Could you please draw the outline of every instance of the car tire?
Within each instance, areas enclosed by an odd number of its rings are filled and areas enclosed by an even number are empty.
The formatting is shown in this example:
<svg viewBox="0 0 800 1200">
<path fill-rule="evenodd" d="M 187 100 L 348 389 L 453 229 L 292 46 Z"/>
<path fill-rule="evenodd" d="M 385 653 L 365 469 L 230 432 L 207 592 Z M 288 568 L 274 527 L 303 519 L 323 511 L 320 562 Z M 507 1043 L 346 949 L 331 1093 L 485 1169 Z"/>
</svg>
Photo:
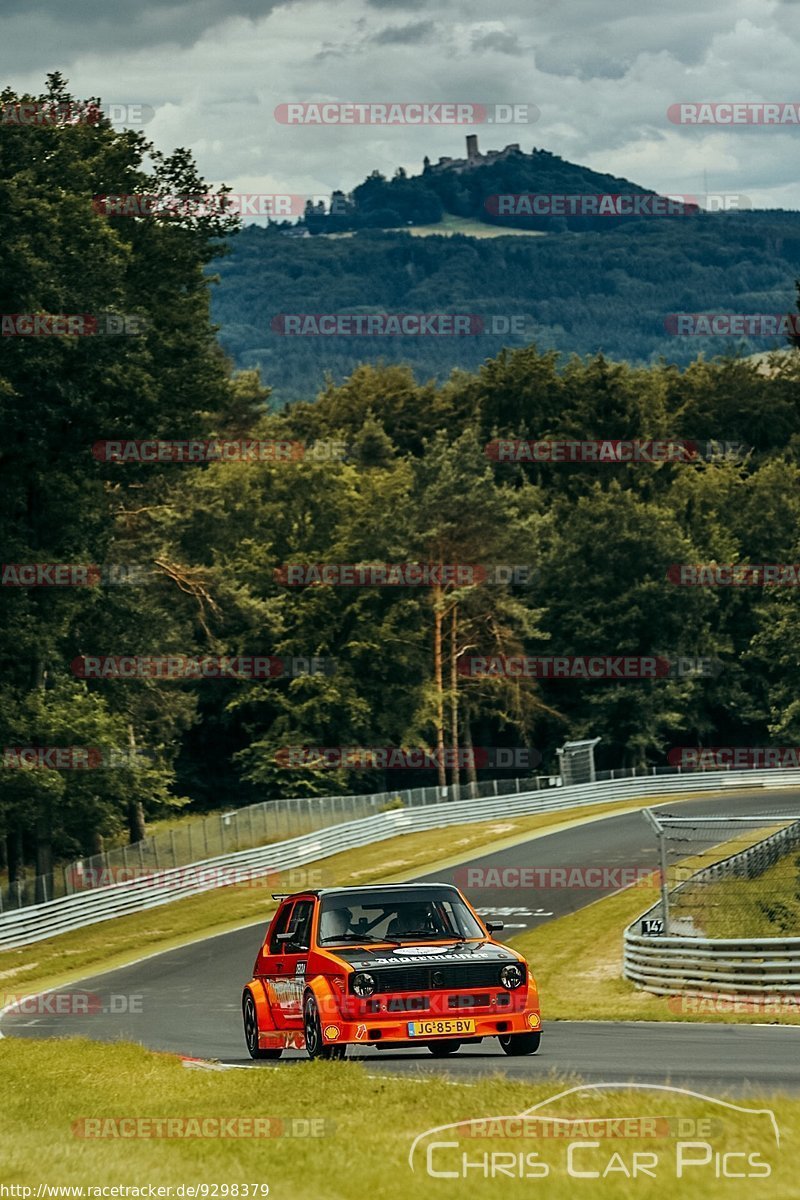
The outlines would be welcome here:
<svg viewBox="0 0 800 1200">
<path fill-rule="evenodd" d="M 541 1031 L 531 1032 L 532 1033 L 513 1034 L 501 1036 L 498 1039 L 503 1050 L 508 1056 L 520 1056 L 534 1053 L 539 1049 L 541 1038 Z"/>
<path fill-rule="evenodd" d="M 427 1048 L 434 1057 L 441 1058 L 447 1057 L 457 1052 L 461 1047 L 462 1043 L 458 1040 L 444 1040 L 427 1043 Z"/>
<path fill-rule="evenodd" d="M 321 1022 L 316 1001 L 312 993 L 307 993 L 304 1001 L 303 1010 L 304 1018 L 303 1022 L 306 1051 L 309 1058 L 332 1061 L 336 1061 L 344 1059 L 346 1055 L 346 1045 L 327 1045 L 323 1043 Z"/>
<path fill-rule="evenodd" d="M 282 1049 L 262 1049 L 258 1043 L 258 1025 L 255 1001 L 251 993 L 247 992 L 243 999 L 243 1018 L 245 1039 L 249 1055 L 253 1059 L 279 1059 L 282 1054 Z"/>
</svg>

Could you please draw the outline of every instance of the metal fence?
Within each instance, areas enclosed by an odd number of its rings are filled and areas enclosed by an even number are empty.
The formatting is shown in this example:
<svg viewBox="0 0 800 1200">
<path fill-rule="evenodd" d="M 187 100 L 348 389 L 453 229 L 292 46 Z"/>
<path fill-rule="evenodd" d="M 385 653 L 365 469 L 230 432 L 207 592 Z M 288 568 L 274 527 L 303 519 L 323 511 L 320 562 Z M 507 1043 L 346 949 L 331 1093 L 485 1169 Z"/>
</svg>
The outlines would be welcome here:
<svg viewBox="0 0 800 1200">
<path fill-rule="evenodd" d="M 727 996 L 775 994 L 788 995 L 800 993 L 800 938 L 716 939 L 669 937 L 665 938 L 640 938 L 628 931 L 625 936 L 624 977 L 643 989 L 661 995 L 689 994 L 715 1000 Z"/>
<path fill-rule="evenodd" d="M 644 913 L 624 931 L 623 976 L 640 988 L 661 995 L 689 994 L 712 1000 L 733 996 L 791 994 L 800 990 L 800 937 L 714 938 L 675 933 L 675 922 L 667 915 L 680 907 L 680 897 L 695 888 L 726 879 L 754 879 L 800 845 L 800 819 L 794 822 L 743 850 L 695 872 Z M 668 934 L 654 936 L 640 932 L 645 925 L 660 922 Z M 788 820 L 785 815 L 758 817 L 763 825 Z"/>
<path fill-rule="evenodd" d="M 782 781 L 786 787 L 798 783 L 797 772 L 790 769 L 759 772 L 748 770 L 665 777 L 658 775 L 557 788 L 522 788 L 522 780 L 509 792 L 485 798 L 428 803 L 420 802 L 404 808 L 391 808 L 362 819 L 336 824 L 298 837 L 146 875 L 0 914 L 0 949 L 21 946 L 102 921 L 145 910 L 182 898 L 231 884 L 237 877 L 251 879 L 318 861 L 341 851 L 358 848 L 401 834 L 485 820 L 581 808 L 590 805 L 689 792 L 758 787 Z"/>
</svg>

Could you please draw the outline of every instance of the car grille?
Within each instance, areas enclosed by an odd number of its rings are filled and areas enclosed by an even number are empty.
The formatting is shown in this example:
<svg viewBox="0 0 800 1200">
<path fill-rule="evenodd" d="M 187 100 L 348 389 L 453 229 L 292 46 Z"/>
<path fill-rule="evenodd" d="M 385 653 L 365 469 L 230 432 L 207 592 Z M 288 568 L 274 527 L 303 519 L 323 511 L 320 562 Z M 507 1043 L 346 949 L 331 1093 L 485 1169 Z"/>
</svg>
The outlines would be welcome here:
<svg viewBox="0 0 800 1200">
<path fill-rule="evenodd" d="M 375 992 L 381 993 L 439 991 L 449 989 L 471 989 L 485 987 L 497 987 L 500 983 L 500 971 L 504 962 L 493 963 L 455 964 L 448 965 L 442 964 L 371 971 L 376 983 Z"/>
<path fill-rule="evenodd" d="M 448 1007 L 452 1009 L 488 1007 L 497 1002 L 494 996 L 486 994 L 481 995 L 463 994 L 458 994 L 448 997 Z M 505 997 L 500 997 L 501 1004 L 507 1004 L 508 1000 L 508 993 Z"/>
</svg>

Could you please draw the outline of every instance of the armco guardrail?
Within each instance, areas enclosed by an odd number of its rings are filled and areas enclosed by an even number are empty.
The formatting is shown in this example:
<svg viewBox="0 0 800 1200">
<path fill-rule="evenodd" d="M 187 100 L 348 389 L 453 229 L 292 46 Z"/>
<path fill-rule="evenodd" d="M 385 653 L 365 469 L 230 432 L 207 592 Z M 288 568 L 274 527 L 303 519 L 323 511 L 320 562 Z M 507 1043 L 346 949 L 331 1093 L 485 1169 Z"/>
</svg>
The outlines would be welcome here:
<svg viewBox="0 0 800 1200">
<path fill-rule="evenodd" d="M 623 975 L 641 989 L 663 995 L 690 994 L 711 999 L 732 995 L 787 994 L 800 991 L 800 938 L 715 938 L 688 936 L 649 936 L 633 932 L 640 922 L 661 912 L 661 905 L 658 901 L 625 930 Z M 676 895 L 694 884 L 735 877 L 754 878 L 800 844 L 800 822 L 796 822 L 744 850 L 696 872 L 670 893 Z"/>
<path fill-rule="evenodd" d="M 508 795 L 498 798 L 455 801 L 422 807 L 389 811 L 281 842 L 210 859 L 153 876 L 145 876 L 6 913 L 0 916 L 0 949 L 18 947 L 99 922 L 137 912 L 234 882 L 228 871 L 250 878 L 302 866 L 345 850 L 361 847 L 401 834 L 490 819 L 572 809 L 633 798 L 761 786 L 782 781 L 788 786 L 800 782 L 797 770 L 720 772 L 675 776 L 654 776 L 602 782 Z"/>
<path fill-rule="evenodd" d="M 679 937 L 643 937 L 626 930 L 624 976 L 645 990 L 663 995 L 686 993 L 713 999 L 726 995 L 785 994 L 800 992 L 800 938 L 714 939 Z"/>
</svg>

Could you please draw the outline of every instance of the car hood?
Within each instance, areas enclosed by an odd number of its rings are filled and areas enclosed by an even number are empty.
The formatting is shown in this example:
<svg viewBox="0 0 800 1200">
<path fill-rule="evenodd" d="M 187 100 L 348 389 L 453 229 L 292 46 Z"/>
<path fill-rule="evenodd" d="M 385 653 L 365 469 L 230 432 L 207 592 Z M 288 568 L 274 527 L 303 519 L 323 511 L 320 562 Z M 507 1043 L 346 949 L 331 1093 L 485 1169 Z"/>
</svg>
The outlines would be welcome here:
<svg viewBox="0 0 800 1200">
<path fill-rule="evenodd" d="M 434 945 L 429 943 L 405 944 L 401 947 L 382 947 L 373 949 L 368 947 L 339 948 L 329 951 L 357 970 L 376 968 L 416 966 L 461 962 L 469 963 L 482 962 L 519 962 L 519 955 L 501 944 L 483 941 Z"/>
</svg>

